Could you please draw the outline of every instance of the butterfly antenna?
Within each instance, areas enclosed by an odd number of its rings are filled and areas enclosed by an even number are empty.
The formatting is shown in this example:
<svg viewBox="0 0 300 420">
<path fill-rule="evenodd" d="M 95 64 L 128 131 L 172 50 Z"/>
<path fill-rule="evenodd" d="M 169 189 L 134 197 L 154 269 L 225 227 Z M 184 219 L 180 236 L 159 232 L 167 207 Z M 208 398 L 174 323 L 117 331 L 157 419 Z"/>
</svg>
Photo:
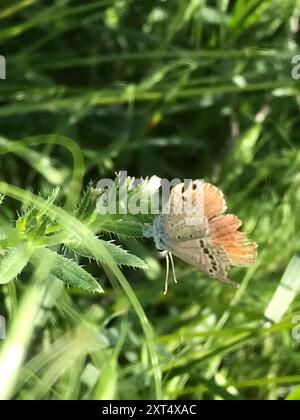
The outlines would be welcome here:
<svg viewBox="0 0 300 420">
<path fill-rule="evenodd" d="M 168 284 L 169 274 L 170 262 L 169 257 L 169 253 L 165 253 L 166 263 L 166 273 L 165 284 L 164 295 L 166 295 L 168 290 Z"/>
<path fill-rule="evenodd" d="M 169 255 L 171 263 L 173 278 L 174 283 L 177 284 L 177 280 L 176 275 L 175 267 L 173 258 L 172 253 L 169 253 Z"/>
</svg>

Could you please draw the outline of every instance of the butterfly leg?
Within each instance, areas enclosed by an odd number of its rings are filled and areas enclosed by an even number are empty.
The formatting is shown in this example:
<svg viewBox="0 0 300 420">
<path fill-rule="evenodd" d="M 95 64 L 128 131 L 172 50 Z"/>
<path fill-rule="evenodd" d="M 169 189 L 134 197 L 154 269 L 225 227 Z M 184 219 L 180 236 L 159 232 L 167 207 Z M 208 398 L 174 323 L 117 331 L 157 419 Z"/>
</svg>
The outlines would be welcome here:
<svg viewBox="0 0 300 420">
<path fill-rule="evenodd" d="M 177 284 L 177 280 L 176 275 L 175 267 L 172 253 L 170 252 L 169 251 L 169 256 L 171 263 L 172 270 L 173 276 L 173 280 L 175 284 Z"/>
<path fill-rule="evenodd" d="M 164 295 L 166 295 L 168 290 L 169 271 L 170 269 L 170 260 L 169 253 L 168 251 L 164 251 L 160 253 L 160 256 L 165 258 L 166 260 L 166 273 L 165 282 Z"/>
</svg>

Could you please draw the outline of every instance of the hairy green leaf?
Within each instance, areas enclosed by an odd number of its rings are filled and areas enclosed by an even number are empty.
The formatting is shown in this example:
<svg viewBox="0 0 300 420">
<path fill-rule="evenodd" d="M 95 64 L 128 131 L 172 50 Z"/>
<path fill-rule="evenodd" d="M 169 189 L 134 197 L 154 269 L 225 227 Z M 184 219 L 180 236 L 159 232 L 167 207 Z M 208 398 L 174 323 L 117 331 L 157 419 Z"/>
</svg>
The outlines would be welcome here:
<svg viewBox="0 0 300 420">
<path fill-rule="evenodd" d="M 116 263 L 120 265 L 128 266 L 137 268 L 146 269 L 148 268 L 147 264 L 143 260 L 136 256 L 130 253 L 119 246 L 115 245 L 113 242 L 109 242 L 99 239 L 101 243 L 107 250 L 111 255 Z M 77 245 L 72 244 L 72 246 L 68 245 L 68 246 L 80 255 L 89 258 L 94 259 L 93 254 L 85 247 L 81 244 Z"/>
<path fill-rule="evenodd" d="M 80 288 L 91 292 L 95 292 L 102 293 L 103 291 L 102 287 L 99 284 L 90 274 L 75 262 L 64 257 L 46 248 L 41 248 L 36 250 L 33 257 L 35 261 L 45 260 L 45 264 L 48 264 L 49 268 L 49 274 L 53 275 L 65 283 L 73 287 Z"/>
<path fill-rule="evenodd" d="M 2 260 L 0 266 L 0 284 L 6 284 L 15 279 L 18 274 L 20 274 L 27 264 L 33 252 L 33 248 L 30 244 L 26 243 L 22 243 L 16 247 L 11 249 L 5 256 Z"/>
</svg>

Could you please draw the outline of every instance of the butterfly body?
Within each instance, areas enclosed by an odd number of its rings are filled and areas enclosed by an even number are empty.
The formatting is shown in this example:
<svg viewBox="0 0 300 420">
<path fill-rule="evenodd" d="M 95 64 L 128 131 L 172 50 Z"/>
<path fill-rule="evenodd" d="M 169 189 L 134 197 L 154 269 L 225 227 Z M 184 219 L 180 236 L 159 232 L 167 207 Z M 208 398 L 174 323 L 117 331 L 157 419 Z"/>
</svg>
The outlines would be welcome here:
<svg viewBox="0 0 300 420">
<path fill-rule="evenodd" d="M 184 184 L 178 184 L 172 189 L 168 203 L 169 213 L 156 216 L 153 223 L 144 236 L 153 237 L 157 249 L 167 252 L 170 257 L 174 255 L 195 267 L 206 273 L 211 277 L 233 286 L 238 286 L 227 276 L 231 266 L 248 266 L 254 264 L 256 259 L 256 244 L 248 240 L 246 236 L 238 230 L 242 223 L 237 216 L 230 214 L 225 215 L 226 205 L 223 193 L 216 187 L 211 184 L 200 181 L 193 181 L 190 187 L 186 189 Z M 185 207 L 184 203 L 194 204 L 200 196 L 202 203 L 199 214 L 195 213 L 193 206 Z M 181 208 L 181 212 L 176 212 L 176 207 Z"/>
</svg>

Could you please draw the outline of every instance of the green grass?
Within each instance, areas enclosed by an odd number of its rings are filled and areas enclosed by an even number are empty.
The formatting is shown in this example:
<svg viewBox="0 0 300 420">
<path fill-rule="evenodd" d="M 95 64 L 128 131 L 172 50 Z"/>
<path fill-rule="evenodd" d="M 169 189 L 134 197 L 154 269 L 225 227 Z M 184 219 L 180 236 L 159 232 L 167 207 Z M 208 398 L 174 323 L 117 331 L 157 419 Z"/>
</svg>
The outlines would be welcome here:
<svg viewBox="0 0 300 420">
<path fill-rule="evenodd" d="M 300 273 L 298 252 L 300 248 L 300 163 L 299 82 L 291 77 L 291 58 L 298 53 L 300 1 L 296 0 L 235 0 L 184 0 L 170 1 L 92 0 L 85 2 L 74 0 L 3 0 L 0 7 L 0 55 L 6 56 L 7 80 L 0 80 L 0 194 L 0 314 L 7 319 L 7 338 L 0 342 L 0 399 L 169 399 L 300 399 L 300 342 L 296 338 L 300 309 L 299 289 Z M 102 217 L 95 212 L 96 198 L 92 187 L 103 177 L 114 178 L 118 170 L 127 170 L 130 176 L 159 176 L 163 178 L 205 178 L 223 189 L 230 209 L 244 221 L 244 231 L 259 244 L 257 264 L 251 269 L 232 269 L 232 279 L 242 285 L 238 290 L 228 288 L 176 259 L 178 285 L 170 285 L 168 295 L 163 295 L 164 265 L 151 241 L 142 238 L 141 223 L 149 220 L 140 216 Z"/>
</svg>

